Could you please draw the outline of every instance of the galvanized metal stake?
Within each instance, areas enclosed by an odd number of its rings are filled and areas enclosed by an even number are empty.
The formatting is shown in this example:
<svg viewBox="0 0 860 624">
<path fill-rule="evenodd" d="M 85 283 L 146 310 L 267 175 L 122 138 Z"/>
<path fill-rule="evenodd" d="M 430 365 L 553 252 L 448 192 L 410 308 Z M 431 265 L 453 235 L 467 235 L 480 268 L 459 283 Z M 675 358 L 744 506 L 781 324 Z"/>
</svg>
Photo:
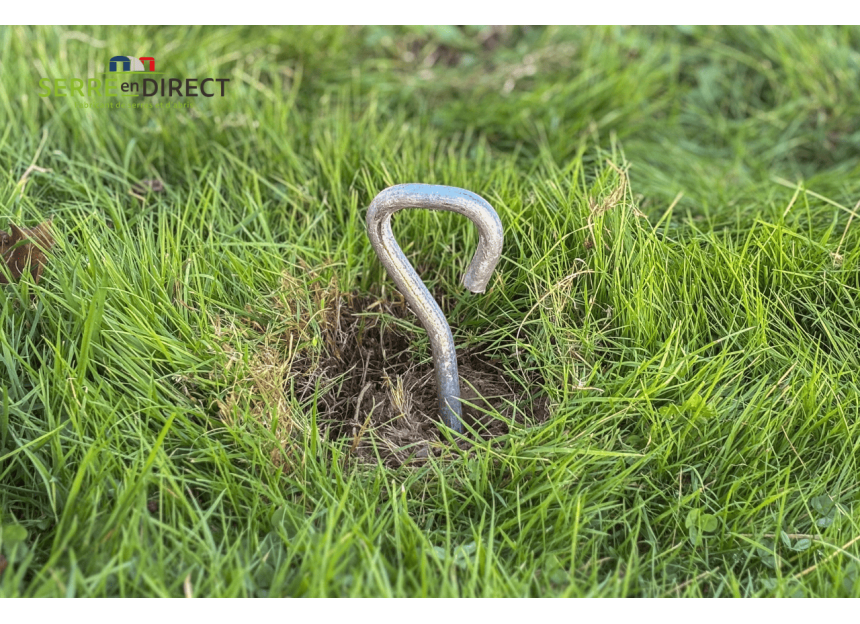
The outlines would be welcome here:
<svg viewBox="0 0 860 624">
<path fill-rule="evenodd" d="M 379 259 L 428 333 L 433 353 L 440 413 L 445 423 L 455 431 L 462 432 L 459 379 L 455 347 L 451 330 L 441 310 L 396 242 L 391 227 L 391 215 L 402 209 L 424 209 L 456 212 L 467 217 L 479 228 L 479 245 L 463 278 L 464 286 L 473 293 L 483 293 L 500 258 L 503 244 L 503 228 L 496 211 L 481 197 L 467 190 L 445 186 L 418 184 L 401 184 L 384 190 L 375 197 L 368 210 L 366 219 L 368 236 Z"/>
</svg>

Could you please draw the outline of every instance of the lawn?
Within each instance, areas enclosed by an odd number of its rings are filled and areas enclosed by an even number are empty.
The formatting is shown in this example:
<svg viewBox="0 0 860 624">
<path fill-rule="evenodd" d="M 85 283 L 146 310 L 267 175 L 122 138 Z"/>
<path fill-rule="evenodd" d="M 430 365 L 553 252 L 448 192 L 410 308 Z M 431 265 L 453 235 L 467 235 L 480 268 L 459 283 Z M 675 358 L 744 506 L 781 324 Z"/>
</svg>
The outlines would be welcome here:
<svg viewBox="0 0 860 624">
<path fill-rule="evenodd" d="M 50 220 L 55 243 L 38 281 L 29 272 L 0 289 L 0 596 L 860 596 L 860 28 L 23 28 L 0 28 L 0 231 Z M 365 209 L 380 190 L 407 181 L 467 188 L 493 204 L 505 228 L 503 256 L 484 295 L 469 294 L 459 282 L 478 241 L 474 226 L 460 215 L 425 211 L 400 212 L 393 231 L 451 323 L 463 374 L 509 393 L 477 406 L 462 437 L 443 428 L 425 407 L 435 394 L 428 337 L 384 271 L 365 234 Z M 151 55 L 165 76 L 229 78 L 224 97 L 134 97 L 131 102 L 189 102 L 189 108 L 81 108 L 104 97 L 40 97 L 40 78 L 100 77 L 116 54 Z"/>
</svg>

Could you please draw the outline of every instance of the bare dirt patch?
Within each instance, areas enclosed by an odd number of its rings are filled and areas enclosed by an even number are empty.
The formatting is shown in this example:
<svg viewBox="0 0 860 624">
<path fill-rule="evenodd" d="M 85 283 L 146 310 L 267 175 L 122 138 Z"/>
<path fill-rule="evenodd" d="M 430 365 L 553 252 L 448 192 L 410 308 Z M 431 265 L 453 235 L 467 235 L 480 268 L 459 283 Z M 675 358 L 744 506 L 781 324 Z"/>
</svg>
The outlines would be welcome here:
<svg viewBox="0 0 860 624">
<path fill-rule="evenodd" d="M 302 452 L 298 438 L 308 433 L 310 411 L 316 403 L 318 429 L 330 440 L 345 444 L 350 455 L 370 464 L 380 460 L 388 466 L 421 463 L 431 456 L 450 454 L 453 449 L 441 426 L 432 358 L 426 334 L 400 294 L 392 290 L 390 298 L 341 292 L 334 279 L 324 279 L 310 266 L 302 280 L 284 274 L 281 287 L 255 309 L 247 308 L 248 316 L 213 317 L 213 326 L 223 358 L 223 367 L 209 377 L 227 385 L 227 391 L 209 403 L 217 418 L 232 427 L 248 417 L 270 430 L 274 444 L 267 450 L 275 467 L 283 467 Z M 530 426 L 547 421 L 550 413 L 541 378 L 535 374 L 523 383 L 506 371 L 516 356 L 513 346 L 507 354 L 467 339 L 452 324 L 457 350 L 466 434 L 456 442 L 465 449 L 473 439 L 488 440 L 509 433 L 512 424 Z M 455 302 L 441 291 L 435 296 L 450 322 Z M 177 379 L 178 388 L 186 395 L 193 395 L 193 379 Z M 504 365 L 493 354 L 509 358 Z"/>
<path fill-rule="evenodd" d="M 425 461 L 430 454 L 439 455 L 447 444 L 441 432 L 433 364 L 428 352 L 422 357 L 417 356 L 415 345 L 420 336 L 407 327 L 418 323 L 402 299 L 394 302 L 367 297 L 344 295 L 325 332 L 329 355 L 313 370 L 293 370 L 295 375 L 316 381 L 320 375 L 329 382 L 327 391 L 318 399 L 319 423 L 331 439 L 349 439 L 351 453 L 369 461 L 381 460 L 390 465 Z M 539 379 L 530 380 L 529 389 L 524 389 L 504 371 L 500 362 L 487 355 L 479 346 L 457 350 L 463 405 L 463 421 L 467 429 L 466 438 L 488 439 L 509 433 L 510 423 L 538 424 L 550 417 L 546 396 L 532 396 L 541 386 Z M 310 384 L 304 384 L 306 393 L 312 390 Z"/>
</svg>

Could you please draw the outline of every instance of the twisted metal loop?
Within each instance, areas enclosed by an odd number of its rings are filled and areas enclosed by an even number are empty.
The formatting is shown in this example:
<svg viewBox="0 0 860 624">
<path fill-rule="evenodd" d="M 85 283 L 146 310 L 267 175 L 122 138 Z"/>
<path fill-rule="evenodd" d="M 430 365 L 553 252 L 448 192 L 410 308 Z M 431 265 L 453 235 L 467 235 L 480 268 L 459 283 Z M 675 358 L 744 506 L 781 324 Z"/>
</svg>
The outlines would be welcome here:
<svg viewBox="0 0 860 624">
<path fill-rule="evenodd" d="M 503 244 L 503 228 L 496 211 L 481 197 L 467 190 L 446 186 L 419 184 L 401 184 L 384 190 L 375 197 L 368 210 L 366 220 L 369 239 L 382 264 L 428 333 L 433 354 L 440 413 L 444 422 L 455 431 L 462 432 L 459 378 L 455 347 L 451 330 L 441 310 L 396 242 L 391 227 L 391 216 L 400 209 L 424 209 L 456 212 L 467 217 L 479 228 L 479 245 L 462 280 L 466 288 L 474 293 L 483 293 L 500 258 Z"/>
</svg>

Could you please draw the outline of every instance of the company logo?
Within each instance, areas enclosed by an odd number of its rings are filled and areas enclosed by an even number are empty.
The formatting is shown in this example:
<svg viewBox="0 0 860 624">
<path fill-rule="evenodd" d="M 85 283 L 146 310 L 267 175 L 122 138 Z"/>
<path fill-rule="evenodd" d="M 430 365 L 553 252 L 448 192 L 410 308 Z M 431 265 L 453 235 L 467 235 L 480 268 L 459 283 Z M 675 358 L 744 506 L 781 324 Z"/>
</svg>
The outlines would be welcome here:
<svg viewBox="0 0 860 624">
<path fill-rule="evenodd" d="M 43 78 L 39 80 L 40 97 L 114 98 L 123 97 L 140 97 L 143 101 L 123 103 L 77 101 L 75 106 L 79 108 L 190 108 L 193 101 L 161 101 L 155 104 L 145 99 L 160 96 L 164 98 L 176 97 L 188 98 L 225 96 L 228 78 L 205 77 L 201 78 L 157 78 L 148 76 L 163 75 L 164 72 L 155 72 L 155 57 L 112 56 L 108 62 L 103 77 L 73 78 Z"/>
<path fill-rule="evenodd" d="M 125 73 L 146 72 L 155 72 L 155 61 L 154 57 L 143 57 L 137 58 L 130 56 L 115 56 L 110 59 L 108 70 L 110 72 L 121 72 Z"/>
</svg>

